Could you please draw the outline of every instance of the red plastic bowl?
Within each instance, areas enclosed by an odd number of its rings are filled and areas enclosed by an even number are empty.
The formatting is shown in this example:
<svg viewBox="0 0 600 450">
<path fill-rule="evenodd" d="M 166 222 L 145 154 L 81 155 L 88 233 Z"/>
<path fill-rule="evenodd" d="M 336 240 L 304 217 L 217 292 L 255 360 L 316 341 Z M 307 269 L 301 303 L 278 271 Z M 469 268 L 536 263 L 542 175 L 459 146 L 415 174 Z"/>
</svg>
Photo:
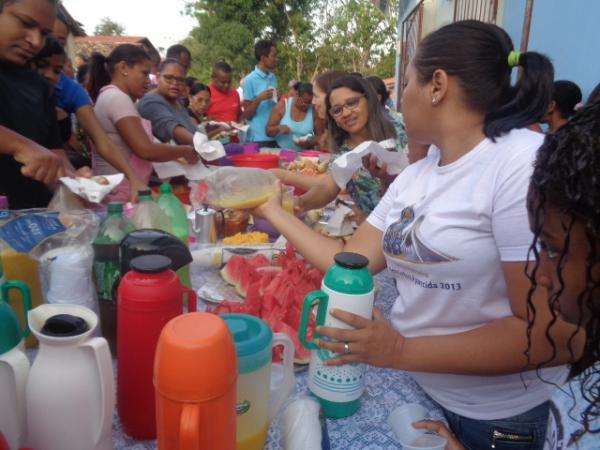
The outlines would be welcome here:
<svg viewBox="0 0 600 450">
<path fill-rule="evenodd" d="M 266 169 L 279 168 L 279 156 L 270 154 L 242 154 L 240 155 L 235 155 L 229 157 L 235 167 L 246 167 Z"/>
</svg>

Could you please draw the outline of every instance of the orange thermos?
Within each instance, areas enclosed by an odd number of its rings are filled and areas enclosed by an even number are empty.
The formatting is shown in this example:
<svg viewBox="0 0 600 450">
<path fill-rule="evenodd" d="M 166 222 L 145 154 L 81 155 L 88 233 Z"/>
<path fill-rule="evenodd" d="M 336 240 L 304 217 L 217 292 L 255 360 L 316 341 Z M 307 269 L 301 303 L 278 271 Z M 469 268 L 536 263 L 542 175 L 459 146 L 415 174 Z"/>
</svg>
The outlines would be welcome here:
<svg viewBox="0 0 600 450">
<path fill-rule="evenodd" d="M 236 402 L 237 360 L 234 342 L 226 324 L 221 318 L 212 314 L 195 312 L 182 315 L 169 321 L 162 330 L 156 350 L 154 365 L 154 381 L 156 404 L 156 417 L 158 446 L 158 450 L 236 450 Z"/>
</svg>

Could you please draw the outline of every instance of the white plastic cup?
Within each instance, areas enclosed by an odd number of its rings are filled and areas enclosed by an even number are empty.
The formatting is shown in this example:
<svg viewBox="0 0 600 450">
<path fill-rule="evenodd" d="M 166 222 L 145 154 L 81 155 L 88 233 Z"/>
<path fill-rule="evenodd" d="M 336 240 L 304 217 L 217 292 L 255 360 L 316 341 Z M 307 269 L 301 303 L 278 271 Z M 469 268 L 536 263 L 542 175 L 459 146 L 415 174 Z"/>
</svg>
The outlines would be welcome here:
<svg viewBox="0 0 600 450">
<path fill-rule="evenodd" d="M 389 415 L 388 422 L 398 440 L 406 450 L 444 450 L 447 440 L 435 434 L 426 434 L 427 430 L 414 428 L 411 424 L 425 419 L 428 411 L 425 407 L 419 404 L 414 403 L 404 405 L 397 408 Z"/>
<path fill-rule="evenodd" d="M 447 440 L 438 435 L 434 434 L 422 434 L 416 441 L 412 442 L 412 445 L 402 444 L 404 450 L 444 450 L 447 443 Z"/>
</svg>

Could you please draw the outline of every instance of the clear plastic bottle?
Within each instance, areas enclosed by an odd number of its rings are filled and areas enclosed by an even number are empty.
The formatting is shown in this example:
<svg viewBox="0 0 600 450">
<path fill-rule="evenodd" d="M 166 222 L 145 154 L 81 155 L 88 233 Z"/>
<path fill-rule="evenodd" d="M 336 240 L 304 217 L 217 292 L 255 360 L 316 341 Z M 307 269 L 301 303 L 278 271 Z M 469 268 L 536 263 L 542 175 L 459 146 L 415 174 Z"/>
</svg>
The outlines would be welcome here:
<svg viewBox="0 0 600 450">
<path fill-rule="evenodd" d="M 117 308 L 116 289 L 119 276 L 119 245 L 122 239 L 136 228 L 130 220 L 123 216 L 123 204 L 114 202 L 108 204 L 108 216 L 102 223 L 93 245 L 94 249 L 94 275 L 99 302 L 102 335 L 107 339 L 112 353 L 116 355 L 116 314 Z"/>
<path fill-rule="evenodd" d="M 172 229 L 169 218 L 167 216 L 163 211 L 152 199 L 152 193 L 150 189 L 139 190 L 138 197 L 139 203 L 132 218 L 132 220 L 137 229 L 157 229 L 172 233 Z"/>
<path fill-rule="evenodd" d="M 160 186 L 160 195 L 157 201 L 158 206 L 161 208 L 169 219 L 173 234 L 187 246 L 189 245 L 189 228 L 187 215 L 183 206 L 179 199 L 174 195 L 170 184 L 165 183 Z M 176 272 L 182 284 L 191 289 L 191 284 L 188 266 L 184 266 Z"/>
</svg>

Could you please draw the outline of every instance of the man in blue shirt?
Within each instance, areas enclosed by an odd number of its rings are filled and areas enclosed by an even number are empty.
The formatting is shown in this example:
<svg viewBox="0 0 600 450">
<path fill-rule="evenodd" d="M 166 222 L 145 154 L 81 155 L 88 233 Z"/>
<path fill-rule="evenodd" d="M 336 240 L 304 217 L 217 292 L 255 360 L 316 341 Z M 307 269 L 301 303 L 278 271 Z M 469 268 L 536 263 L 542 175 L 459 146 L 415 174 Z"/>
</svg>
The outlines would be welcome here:
<svg viewBox="0 0 600 450">
<path fill-rule="evenodd" d="M 244 110 L 241 118 L 249 121 L 248 140 L 257 143 L 262 147 L 277 147 L 276 141 L 266 134 L 266 128 L 271 112 L 276 104 L 277 86 L 277 78 L 273 72 L 277 66 L 278 62 L 277 50 L 274 43 L 269 40 L 259 40 L 255 46 L 255 56 L 258 62 L 256 69 L 245 77 L 243 86 Z"/>
</svg>

